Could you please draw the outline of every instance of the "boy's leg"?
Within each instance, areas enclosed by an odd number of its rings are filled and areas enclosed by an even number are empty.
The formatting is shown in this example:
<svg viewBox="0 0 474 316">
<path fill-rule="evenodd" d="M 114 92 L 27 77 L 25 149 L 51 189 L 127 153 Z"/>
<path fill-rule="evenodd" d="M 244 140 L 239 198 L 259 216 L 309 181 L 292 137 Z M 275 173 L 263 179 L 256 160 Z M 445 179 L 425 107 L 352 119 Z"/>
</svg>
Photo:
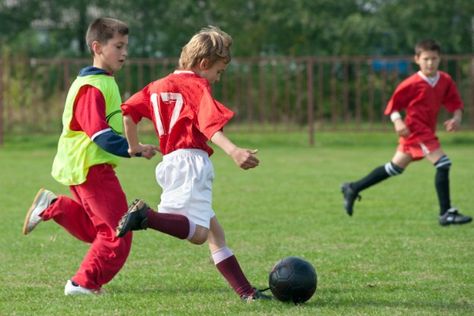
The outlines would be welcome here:
<svg viewBox="0 0 474 316">
<path fill-rule="evenodd" d="M 251 297 L 255 291 L 245 276 L 236 258 L 231 249 L 226 246 L 225 235 L 222 228 L 218 222 L 215 216 L 211 219 L 208 240 L 210 249 L 214 263 L 219 271 L 238 295 L 241 297 Z"/>
<path fill-rule="evenodd" d="M 404 170 L 412 160 L 411 156 L 406 153 L 400 152 L 402 151 L 397 151 L 392 158 L 390 162 L 376 168 L 366 176 L 355 182 L 352 182 L 351 185 L 352 189 L 357 192 L 360 192 L 371 186 L 372 186 L 390 177 L 395 176 L 402 174 Z"/>
<path fill-rule="evenodd" d="M 122 238 L 115 237 L 115 228 L 122 215 L 126 212 L 127 207 L 127 203 L 125 195 L 115 174 L 112 167 L 108 165 L 98 165 L 89 169 L 89 173 L 86 182 L 75 187 L 75 191 L 81 198 L 85 211 L 91 220 L 97 231 L 96 237 L 84 258 L 77 272 L 71 279 L 75 284 L 90 290 L 98 290 L 115 276 L 123 266 L 129 254 L 132 240 L 132 233 Z"/>
<path fill-rule="evenodd" d="M 193 236 L 197 226 L 185 216 L 180 214 L 162 213 L 156 212 L 152 209 L 143 201 L 136 199 L 130 206 L 127 212 L 120 221 L 116 229 L 116 235 L 119 237 L 125 236 L 128 231 L 139 230 L 150 228 L 170 235 L 182 239 L 189 239 Z"/>
<path fill-rule="evenodd" d="M 47 221 L 52 219 L 56 222 L 72 235 L 82 241 L 90 243 L 95 239 L 96 232 L 95 228 L 90 220 L 81 204 L 80 204 L 75 200 L 63 195 L 56 196 L 50 191 L 42 189 L 38 194 L 32 207 L 45 207 L 44 210 L 37 209 L 38 214 L 28 214 L 25 220 L 24 233 L 26 234 L 31 232 L 35 227 L 28 227 L 27 222 L 32 220 L 31 216 L 38 216 L 36 225 L 40 221 Z M 39 205 L 37 199 L 43 196 L 43 205 Z M 71 187 L 71 191 L 74 197 L 78 199 L 73 187 Z"/>
<path fill-rule="evenodd" d="M 37 193 L 31 205 L 26 214 L 22 231 L 25 236 L 30 233 L 35 229 L 37 225 L 43 221 L 41 214 L 53 204 L 57 200 L 57 196 L 52 192 L 43 188 L 41 188 Z"/>
<path fill-rule="evenodd" d="M 208 156 L 204 151 L 179 150 L 163 157 L 163 161 L 156 167 L 156 180 L 163 190 L 159 207 L 159 212 L 155 212 L 140 200 L 134 201 L 126 214 L 120 222 L 117 228 L 117 236 L 124 236 L 127 231 L 151 228 L 181 239 L 187 239 L 194 243 L 203 243 L 207 238 L 208 219 L 213 215 L 212 206 L 212 188 L 213 168 Z M 200 229 L 196 229 L 196 225 L 205 226 L 205 232 Z M 196 232 L 200 236 L 204 234 L 204 238 L 193 238 Z M 197 211 L 207 209 L 208 211 Z"/>
<path fill-rule="evenodd" d="M 367 188 L 376 184 L 390 177 L 400 175 L 412 160 L 411 156 L 400 151 L 397 151 L 390 162 L 376 168 L 364 177 L 354 182 L 343 184 L 341 189 L 344 197 L 344 206 L 349 216 L 353 215 L 353 205 L 356 199 L 360 198 L 359 193 Z"/>
<path fill-rule="evenodd" d="M 435 180 L 435 186 L 438 198 L 440 209 L 439 223 L 443 226 L 454 224 L 463 224 L 471 222 L 472 220 L 471 216 L 466 216 L 462 214 L 455 208 L 451 206 L 450 194 L 449 173 L 451 165 L 451 162 L 448 156 L 439 148 L 434 152 L 427 155 L 427 159 L 434 164 L 436 169 Z"/>
<path fill-rule="evenodd" d="M 432 162 L 436 169 L 435 180 L 435 186 L 438 198 L 440 209 L 439 211 L 441 216 L 448 211 L 451 207 L 450 194 L 449 173 L 451 165 L 451 161 L 440 148 L 434 152 L 427 155 L 427 159 Z"/>
<path fill-rule="evenodd" d="M 147 216 L 148 227 L 181 239 L 188 239 L 192 237 L 197 226 L 185 216 L 180 214 L 162 213 L 156 212 L 149 208 Z"/>
</svg>

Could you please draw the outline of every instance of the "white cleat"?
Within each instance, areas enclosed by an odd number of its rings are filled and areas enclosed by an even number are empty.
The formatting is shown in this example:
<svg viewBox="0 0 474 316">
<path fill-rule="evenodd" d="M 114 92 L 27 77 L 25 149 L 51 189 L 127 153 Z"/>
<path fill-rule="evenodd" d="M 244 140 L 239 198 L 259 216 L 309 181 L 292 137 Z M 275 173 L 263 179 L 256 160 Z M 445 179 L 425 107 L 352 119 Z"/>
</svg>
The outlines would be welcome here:
<svg viewBox="0 0 474 316">
<path fill-rule="evenodd" d="M 40 214 L 51 205 L 51 204 L 57 197 L 55 194 L 48 190 L 42 188 L 37 193 L 33 202 L 26 215 L 23 227 L 23 234 L 26 235 L 30 233 L 42 220 Z"/>
<path fill-rule="evenodd" d="M 98 295 L 102 293 L 100 290 L 93 290 L 85 288 L 79 285 L 74 285 L 72 281 L 68 280 L 65 286 L 64 292 L 66 296 L 83 295 Z"/>
</svg>

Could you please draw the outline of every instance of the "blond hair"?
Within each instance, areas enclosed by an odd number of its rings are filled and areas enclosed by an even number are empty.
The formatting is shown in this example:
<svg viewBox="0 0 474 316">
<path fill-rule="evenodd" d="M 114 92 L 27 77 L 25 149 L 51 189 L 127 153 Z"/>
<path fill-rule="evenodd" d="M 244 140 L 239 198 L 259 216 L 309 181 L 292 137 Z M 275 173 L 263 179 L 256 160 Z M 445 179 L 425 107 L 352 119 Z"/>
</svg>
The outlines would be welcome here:
<svg viewBox="0 0 474 316">
<path fill-rule="evenodd" d="M 224 60 L 225 63 L 230 63 L 231 57 L 230 48 L 232 44 L 232 37 L 217 27 L 213 26 L 208 26 L 203 28 L 191 38 L 191 39 L 182 49 L 179 61 L 179 65 L 180 69 L 190 69 L 198 64 L 201 60 L 206 59 L 209 61 L 209 67 L 219 60 Z"/>
</svg>

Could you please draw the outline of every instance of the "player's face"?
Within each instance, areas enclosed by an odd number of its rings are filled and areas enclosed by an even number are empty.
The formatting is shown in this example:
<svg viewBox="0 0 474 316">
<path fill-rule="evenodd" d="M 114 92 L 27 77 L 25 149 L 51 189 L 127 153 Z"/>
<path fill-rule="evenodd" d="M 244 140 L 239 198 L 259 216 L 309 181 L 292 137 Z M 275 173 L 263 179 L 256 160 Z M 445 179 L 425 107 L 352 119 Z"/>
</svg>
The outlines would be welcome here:
<svg viewBox="0 0 474 316">
<path fill-rule="evenodd" d="M 227 64 L 223 61 L 225 60 L 218 60 L 210 67 L 206 69 L 202 69 L 199 74 L 203 77 L 205 78 L 212 84 L 219 81 L 221 76 L 224 72 L 227 67 Z"/>
<path fill-rule="evenodd" d="M 418 64 L 420 68 L 420 70 L 425 76 L 430 77 L 435 76 L 439 67 L 440 59 L 439 53 L 435 51 L 422 51 L 420 54 L 415 56 L 415 60 L 416 64 Z"/>
<path fill-rule="evenodd" d="M 123 35 L 116 33 L 114 37 L 108 40 L 106 44 L 101 44 L 97 42 L 93 43 L 96 45 L 95 51 L 94 62 L 94 66 L 103 69 L 112 74 L 120 69 L 124 64 L 128 54 L 127 52 L 128 46 L 128 35 Z"/>
</svg>

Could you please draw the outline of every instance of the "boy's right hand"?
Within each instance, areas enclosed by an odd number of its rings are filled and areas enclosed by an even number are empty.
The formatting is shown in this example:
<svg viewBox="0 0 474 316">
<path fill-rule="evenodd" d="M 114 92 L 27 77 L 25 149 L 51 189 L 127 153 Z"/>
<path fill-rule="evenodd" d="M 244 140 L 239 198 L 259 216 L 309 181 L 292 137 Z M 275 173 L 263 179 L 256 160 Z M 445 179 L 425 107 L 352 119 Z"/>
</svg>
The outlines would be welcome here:
<svg viewBox="0 0 474 316">
<path fill-rule="evenodd" d="M 230 154 L 235 163 L 241 168 L 245 170 L 253 168 L 259 165 L 259 161 L 255 155 L 258 151 L 259 150 L 253 150 L 241 148 L 236 147 Z"/>
<path fill-rule="evenodd" d="M 394 121 L 394 127 L 397 134 L 402 137 L 406 137 L 410 135 L 410 131 L 402 119 L 398 119 Z"/>
</svg>

